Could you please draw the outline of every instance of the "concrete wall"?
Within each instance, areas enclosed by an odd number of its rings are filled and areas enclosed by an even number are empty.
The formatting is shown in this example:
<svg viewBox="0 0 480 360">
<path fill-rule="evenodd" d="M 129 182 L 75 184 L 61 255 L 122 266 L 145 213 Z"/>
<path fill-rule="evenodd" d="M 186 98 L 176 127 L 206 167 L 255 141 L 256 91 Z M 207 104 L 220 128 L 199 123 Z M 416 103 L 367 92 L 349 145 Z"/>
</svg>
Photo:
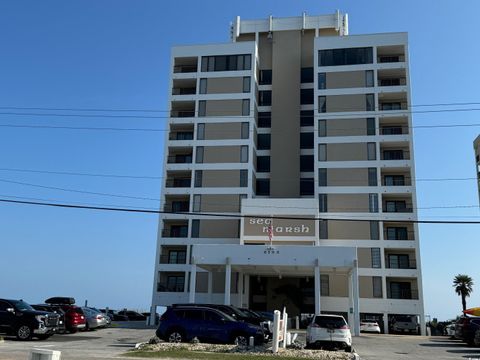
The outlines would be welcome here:
<svg viewBox="0 0 480 360">
<path fill-rule="evenodd" d="M 242 116 L 242 102 L 241 98 L 236 100 L 210 100 L 206 101 L 206 109 L 205 116 Z"/>
<path fill-rule="evenodd" d="M 346 72 L 332 72 L 326 73 L 326 89 L 350 88 L 365 87 L 365 80 L 366 78 L 365 71 L 350 71 Z"/>
<path fill-rule="evenodd" d="M 240 186 L 240 170 L 203 170 L 202 179 L 202 187 L 236 187 Z"/>
<path fill-rule="evenodd" d="M 368 168 L 341 168 L 337 169 L 333 168 L 329 168 L 327 171 L 327 186 L 368 186 Z"/>
<path fill-rule="evenodd" d="M 359 292 L 360 298 L 374 298 L 373 295 L 373 283 L 372 276 L 359 276 Z"/>
<path fill-rule="evenodd" d="M 243 77 L 227 77 L 223 78 L 207 78 L 207 94 L 235 93 L 243 93 Z"/>
<path fill-rule="evenodd" d="M 365 240 L 369 240 L 371 236 L 370 233 L 370 225 L 369 221 L 332 221 L 328 221 L 328 239 L 346 239 Z"/>
<path fill-rule="evenodd" d="M 205 127 L 204 138 L 205 140 L 230 139 L 241 139 L 241 123 L 205 123 Z"/>
<path fill-rule="evenodd" d="M 326 132 L 327 136 L 360 136 L 367 135 L 367 123 L 366 119 L 359 118 L 359 119 L 330 119 L 326 121 Z"/>
<path fill-rule="evenodd" d="M 327 144 L 327 161 L 360 161 L 368 159 L 367 148 L 367 143 L 342 143 L 340 144 Z"/>
<path fill-rule="evenodd" d="M 240 195 L 230 195 L 202 194 L 201 197 L 200 207 L 200 211 L 207 212 L 240 212 Z"/>
<path fill-rule="evenodd" d="M 345 112 L 366 111 L 366 98 L 365 94 L 355 94 L 353 95 L 335 95 L 327 96 L 326 101 L 326 112 Z"/>
<path fill-rule="evenodd" d="M 328 212 L 369 212 L 369 194 L 328 194 Z"/>
<path fill-rule="evenodd" d="M 199 237 L 204 238 L 239 238 L 239 220 L 229 220 L 223 219 L 221 220 L 200 220 L 200 226 Z"/>
<path fill-rule="evenodd" d="M 240 146 L 205 146 L 204 149 L 203 163 L 240 163 Z"/>
<path fill-rule="evenodd" d="M 371 248 L 357 248 L 358 264 L 359 268 L 372 268 Z"/>
</svg>

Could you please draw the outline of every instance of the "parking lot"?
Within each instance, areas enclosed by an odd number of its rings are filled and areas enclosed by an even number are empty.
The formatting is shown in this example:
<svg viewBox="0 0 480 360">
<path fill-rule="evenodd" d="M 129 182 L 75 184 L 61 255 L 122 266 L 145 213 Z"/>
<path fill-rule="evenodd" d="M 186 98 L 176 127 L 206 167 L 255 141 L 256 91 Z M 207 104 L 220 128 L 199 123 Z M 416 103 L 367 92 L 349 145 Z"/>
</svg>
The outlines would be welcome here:
<svg viewBox="0 0 480 360">
<path fill-rule="evenodd" d="M 13 338 L 6 338 L 4 342 L 0 344 L 0 360 L 27 360 L 31 349 L 36 348 L 56 350 L 62 351 L 62 360 L 77 360 L 91 358 L 99 360 L 117 359 L 129 349 L 133 349 L 136 343 L 148 341 L 154 334 L 154 329 L 107 328 L 102 330 L 64 335 L 56 335 L 45 341 L 34 340 L 25 342 L 18 341 Z M 457 340 L 451 340 L 446 337 L 430 337 L 391 335 L 363 335 L 353 339 L 354 346 L 361 359 L 369 360 L 392 359 L 427 359 L 480 359 L 480 348 L 469 347 Z M 304 335 L 300 334 L 299 338 L 304 340 Z"/>
</svg>

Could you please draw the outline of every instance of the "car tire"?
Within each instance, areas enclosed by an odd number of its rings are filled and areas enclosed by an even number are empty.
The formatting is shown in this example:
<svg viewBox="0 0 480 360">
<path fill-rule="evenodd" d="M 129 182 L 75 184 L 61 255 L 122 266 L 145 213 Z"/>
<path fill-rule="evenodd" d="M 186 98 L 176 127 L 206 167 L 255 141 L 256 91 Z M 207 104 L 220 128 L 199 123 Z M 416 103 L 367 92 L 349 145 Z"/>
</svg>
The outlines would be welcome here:
<svg viewBox="0 0 480 360">
<path fill-rule="evenodd" d="M 71 328 L 70 330 L 69 328 L 69 333 L 74 334 L 78 331 L 76 328 Z"/>
<path fill-rule="evenodd" d="M 234 345 L 240 346 L 244 347 L 248 345 L 248 336 L 242 333 L 238 333 L 232 336 L 233 341 L 232 341 Z"/>
<path fill-rule="evenodd" d="M 177 329 L 175 329 L 168 332 L 166 337 L 166 341 L 170 343 L 180 343 L 184 341 L 185 339 L 183 332 Z"/>
<path fill-rule="evenodd" d="M 345 348 L 345 352 L 351 353 L 352 351 L 352 347 L 350 346 L 346 346 Z"/>
<path fill-rule="evenodd" d="M 16 336 L 18 340 L 30 340 L 32 336 L 33 331 L 32 330 L 28 325 L 23 325 L 19 326 L 16 332 Z"/>
<path fill-rule="evenodd" d="M 86 332 L 91 330 L 89 325 L 88 322 L 88 320 L 85 325 L 84 331 Z"/>
</svg>

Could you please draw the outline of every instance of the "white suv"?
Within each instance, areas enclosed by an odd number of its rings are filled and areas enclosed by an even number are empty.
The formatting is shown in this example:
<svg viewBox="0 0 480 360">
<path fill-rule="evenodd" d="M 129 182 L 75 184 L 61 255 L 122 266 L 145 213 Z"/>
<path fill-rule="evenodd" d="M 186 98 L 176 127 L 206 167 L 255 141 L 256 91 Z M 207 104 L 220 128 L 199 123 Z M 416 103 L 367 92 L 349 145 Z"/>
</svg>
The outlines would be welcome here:
<svg viewBox="0 0 480 360">
<path fill-rule="evenodd" d="M 352 338 L 350 329 L 343 316 L 333 315 L 322 315 L 315 315 L 307 329 L 306 343 L 307 348 L 316 347 L 327 349 L 343 349 L 347 352 L 352 352 Z"/>
</svg>

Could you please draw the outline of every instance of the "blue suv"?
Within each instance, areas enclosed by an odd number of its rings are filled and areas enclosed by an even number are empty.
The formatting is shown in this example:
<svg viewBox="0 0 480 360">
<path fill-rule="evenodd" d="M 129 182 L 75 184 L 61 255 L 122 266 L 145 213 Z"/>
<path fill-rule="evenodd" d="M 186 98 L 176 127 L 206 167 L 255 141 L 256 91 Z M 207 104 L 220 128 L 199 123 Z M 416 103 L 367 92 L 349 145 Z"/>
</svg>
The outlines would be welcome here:
<svg viewBox="0 0 480 360">
<path fill-rule="evenodd" d="M 174 306 L 168 307 L 166 312 L 161 316 L 159 326 L 156 332 L 157 337 L 166 341 L 177 343 L 191 340 L 197 338 L 200 342 L 211 343 L 229 343 L 243 346 L 247 345 L 250 337 L 253 336 L 256 345 L 264 343 L 264 334 L 262 328 L 258 326 L 244 322 L 238 321 L 219 310 L 211 308 L 198 306 Z"/>
</svg>

